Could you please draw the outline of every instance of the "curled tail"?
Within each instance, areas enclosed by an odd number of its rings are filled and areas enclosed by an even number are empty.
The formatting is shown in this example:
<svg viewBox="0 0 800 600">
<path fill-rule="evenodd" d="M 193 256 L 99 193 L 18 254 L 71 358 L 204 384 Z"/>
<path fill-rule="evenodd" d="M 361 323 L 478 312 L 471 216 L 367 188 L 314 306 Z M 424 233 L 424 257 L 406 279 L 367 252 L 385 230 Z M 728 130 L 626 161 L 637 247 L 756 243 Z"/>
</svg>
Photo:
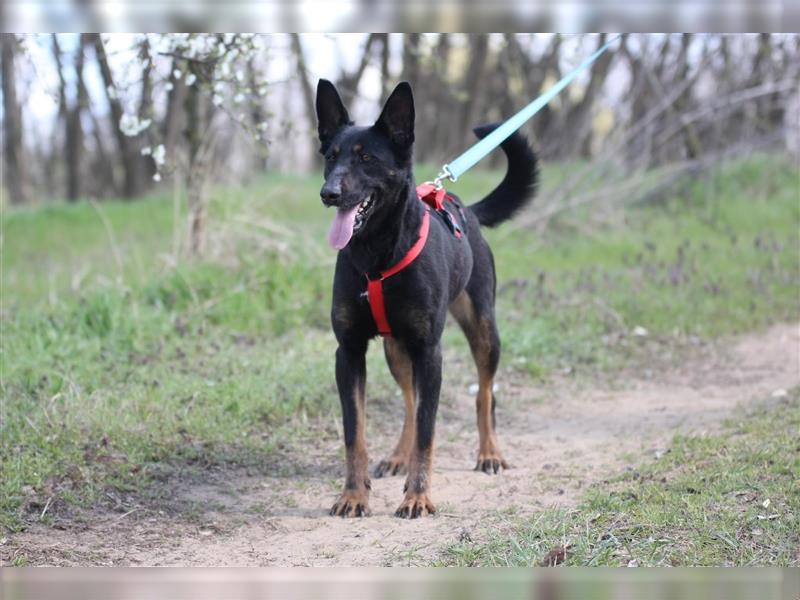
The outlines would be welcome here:
<svg viewBox="0 0 800 600">
<path fill-rule="evenodd" d="M 535 193 L 538 181 L 537 159 L 525 136 L 516 131 L 500 145 L 507 157 L 508 169 L 503 181 L 487 196 L 469 207 L 477 217 L 481 225 L 492 227 L 511 218 L 531 200 Z M 500 123 L 479 126 L 472 131 L 481 139 L 498 127 Z"/>
</svg>

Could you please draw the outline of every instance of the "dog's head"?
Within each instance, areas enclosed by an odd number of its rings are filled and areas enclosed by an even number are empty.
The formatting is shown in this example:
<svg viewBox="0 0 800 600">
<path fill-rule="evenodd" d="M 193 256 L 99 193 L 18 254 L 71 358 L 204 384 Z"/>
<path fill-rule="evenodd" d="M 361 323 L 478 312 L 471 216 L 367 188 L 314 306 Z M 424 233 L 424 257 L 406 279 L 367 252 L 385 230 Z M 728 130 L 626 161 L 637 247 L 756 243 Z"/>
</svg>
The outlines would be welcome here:
<svg viewBox="0 0 800 600">
<path fill-rule="evenodd" d="M 378 119 L 371 127 L 361 127 L 353 125 L 337 91 L 330 81 L 320 79 L 317 89 L 316 106 L 321 154 L 325 157 L 324 177 L 325 181 L 320 193 L 323 204 L 336 208 L 336 215 L 329 234 L 329 243 L 338 250 L 344 248 L 351 238 L 368 230 L 371 222 L 381 221 L 378 215 L 385 214 L 398 199 L 397 190 L 407 182 L 411 167 L 412 146 L 414 139 L 414 103 L 410 85 L 406 82 L 400 83 L 388 98 Z"/>
</svg>

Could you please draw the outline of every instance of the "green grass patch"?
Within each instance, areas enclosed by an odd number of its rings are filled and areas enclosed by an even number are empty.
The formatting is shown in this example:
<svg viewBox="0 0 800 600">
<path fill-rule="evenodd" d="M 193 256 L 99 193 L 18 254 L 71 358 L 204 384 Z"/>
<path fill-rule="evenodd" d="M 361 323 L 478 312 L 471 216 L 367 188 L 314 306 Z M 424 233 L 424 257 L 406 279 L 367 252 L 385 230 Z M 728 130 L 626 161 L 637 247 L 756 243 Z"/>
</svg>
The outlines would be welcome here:
<svg viewBox="0 0 800 600">
<path fill-rule="evenodd" d="M 17 527 L 52 496 L 87 503 L 107 486 L 142 487 L 159 464 L 216 461 L 245 462 L 271 468 L 276 451 L 297 440 L 311 420 L 332 436 L 338 433 L 339 412 L 333 374 L 335 342 L 328 325 L 334 255 L 324 242 L 331 214 L 318 204 L 319 177 L 269 176 L 243 187 L 220 187 L 212 190 L 208 250 L 204 260 L 180 259 L 186 209 L 182 196 L 156 195 L 134 202 L 60 204 L 6 211 L 2 220 L 2 308 L 0 463 L 0 526 Z M 543 235 L 506 225 L 487 233 L 498 267 L 498 317 L 504 345 L 503 365 L 522 376 L 540 378 L 567 365 L 589 375 L 642 358 L 646 350 L 632 328 L 646 327 L 650 339 L 665 341 L 727 334 L 798 316 L 800 268 L 796 172 L 792 164 L 766 155 L 729 166 L 680 197 L 658 206 L 616 208 L 625 218 L 624 226 L 595 225 L 588 209 L 557 222 Z M 371 403 L 380 411 L 396 393 L 377 343 L 368 356 Z M 452 188 L 470 203 L 494 187 L 503 174 L 475 171 Z M 542 198 L 571 171 L 558 165 L 543 172 Z M 452 324 L 445 334 L 445 347 L 468 360 L 468 348 Z M 421 180 L 434 171 L 421 168 Z"/>
<path fill-rule="evenodd" d="M 548 509 L 527 520 L 515 523 L 509 532 L 494 534 L 486 544 L 458 544 L 446 549 L 442 564 L 458 565 L 529 566 L 543 564 L 555 556 L 567 566 L 740 566 L 765 565 L 800 566 L 800 423 L 800 391 L 795 389 L 788 399 L 739 416 L 728 423 L 723 434 L 675 437 L 670 450 L 662 457 L 631 470 L 611 482 L 592 487 L 576 510 Z"/>
</svg>

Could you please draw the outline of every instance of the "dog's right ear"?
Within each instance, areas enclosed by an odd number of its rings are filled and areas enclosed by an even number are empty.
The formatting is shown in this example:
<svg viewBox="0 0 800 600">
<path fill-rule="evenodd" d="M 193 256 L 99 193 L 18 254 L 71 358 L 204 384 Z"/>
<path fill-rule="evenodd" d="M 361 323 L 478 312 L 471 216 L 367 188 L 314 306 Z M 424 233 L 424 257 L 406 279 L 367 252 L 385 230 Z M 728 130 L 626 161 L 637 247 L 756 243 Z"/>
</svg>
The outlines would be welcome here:
<svg viewBox="0 0 800 600">
<path fill-rule="evenodd" d="M 329 80 L 320 79 L 317 86 L 316 107 L 318 122 L 318 133 L 321 144 L 320 152 L 324 154 L 334 135 L 343 127 L 353 124 L 334 85 Z"/>
</svg>

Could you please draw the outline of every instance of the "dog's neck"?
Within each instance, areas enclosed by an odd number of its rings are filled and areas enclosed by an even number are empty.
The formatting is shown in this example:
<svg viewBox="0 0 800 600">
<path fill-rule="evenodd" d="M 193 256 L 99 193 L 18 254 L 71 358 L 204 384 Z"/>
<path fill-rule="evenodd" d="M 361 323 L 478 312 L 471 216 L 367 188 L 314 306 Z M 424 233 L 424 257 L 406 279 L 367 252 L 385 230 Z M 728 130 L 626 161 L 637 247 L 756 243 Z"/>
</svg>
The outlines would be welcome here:
<svg viewBox="0 0 800 600">
<path fill-rule="evenodd" d="M 417 195 L 413 175 L 410 171 L 404 185 L 397 190 L 394 198 L 383 199 L 391 204 L 390 208 L 375 215 L 362 234 L 354 237 L 347 247 L 351 261 L 360 272 L 374 274 L 390 267 L 402 259 L 417 239 L 419 234 L 424 208 Z"/>
</svg>

